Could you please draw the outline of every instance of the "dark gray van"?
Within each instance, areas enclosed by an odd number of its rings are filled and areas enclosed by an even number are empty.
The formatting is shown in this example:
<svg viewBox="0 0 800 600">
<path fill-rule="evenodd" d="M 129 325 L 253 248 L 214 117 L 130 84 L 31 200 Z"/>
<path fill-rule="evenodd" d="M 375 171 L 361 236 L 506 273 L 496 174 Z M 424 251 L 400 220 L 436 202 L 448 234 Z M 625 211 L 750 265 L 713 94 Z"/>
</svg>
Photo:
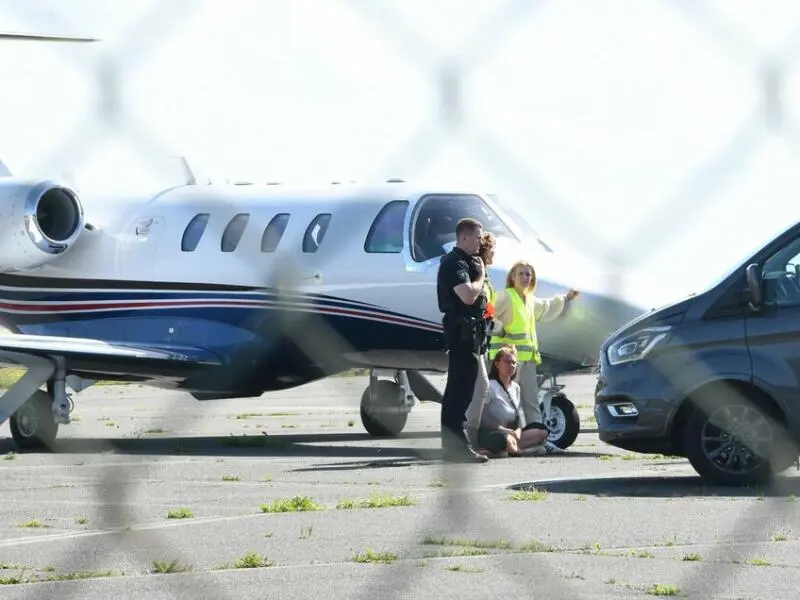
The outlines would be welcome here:
<svg viewBox="0 0 800 600">
<path fill-rule="evenodd" d="M 706 481 L 726 485 L 748 485 L 764 483 L 796 462 L 800 449 L 800 223 L 778 236 L 709 290 L 637 317 L 605 340 L 600 350 L 594 412 L 602 442 L 638 453 L 658 453 L 684 456 Z"/>
</svg>

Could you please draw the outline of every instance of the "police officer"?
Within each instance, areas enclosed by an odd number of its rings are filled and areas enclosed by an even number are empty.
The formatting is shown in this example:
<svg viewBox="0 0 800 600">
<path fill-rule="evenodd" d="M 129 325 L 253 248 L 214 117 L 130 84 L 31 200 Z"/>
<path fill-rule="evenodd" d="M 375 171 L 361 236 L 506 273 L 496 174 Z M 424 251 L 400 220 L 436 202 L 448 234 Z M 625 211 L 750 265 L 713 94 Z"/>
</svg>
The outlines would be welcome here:
<svg viewBox="0 0 800 600">
<path fill-rule="evenodd" d="M 481 223 L 474 219 L 466 218 L 459 221 L 456 228 L 456 245 L 453 250 L 442 258 L 437 276 L 437 295 L 439 308 L 443 315 L 444 338 L 449 358 L 447 381 L 442 400 L 441 417 L 441 437 L 445 460 L 452 462 L 486 462 L 489 458 L 476 452 L 473 446 L 477 440 L 468 438 L 464 427 L 467 409 L 472 400 L 477 378 L 480 372 L 479 361 L 487 346 L 487 323 L 484 317 L 487 301 L 485 282 L 485 268 L 478 254 L 482 238 L 483 230 Z M 483 407 L 474 407 L 475 413 L 480 416 Z"/>
</svg>

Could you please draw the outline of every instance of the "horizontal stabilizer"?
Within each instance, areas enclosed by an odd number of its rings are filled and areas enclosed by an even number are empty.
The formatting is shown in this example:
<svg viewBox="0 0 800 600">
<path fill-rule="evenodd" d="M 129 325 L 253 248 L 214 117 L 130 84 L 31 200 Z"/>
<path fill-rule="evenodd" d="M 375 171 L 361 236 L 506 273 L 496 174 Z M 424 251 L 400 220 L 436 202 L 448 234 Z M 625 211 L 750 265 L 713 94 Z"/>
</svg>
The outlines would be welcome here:
<svg viewBox="0 0 800 600">
<path fill-rule="evenodd" d="M 212 353 L 198 348 L 166 345 L 138 345 L 121 342 L 107 342 L 93 339 L 35 335 L 12 334 L 0 336 L 0 363 L 9 364 L 2 355 L 3 351 L 11 352 L 59 356 L 67 358 L 118 359 L 138 359 L 184 363 L 202 363 L 210 365 L 221 365 L 219 358 Z"/>
</svg>

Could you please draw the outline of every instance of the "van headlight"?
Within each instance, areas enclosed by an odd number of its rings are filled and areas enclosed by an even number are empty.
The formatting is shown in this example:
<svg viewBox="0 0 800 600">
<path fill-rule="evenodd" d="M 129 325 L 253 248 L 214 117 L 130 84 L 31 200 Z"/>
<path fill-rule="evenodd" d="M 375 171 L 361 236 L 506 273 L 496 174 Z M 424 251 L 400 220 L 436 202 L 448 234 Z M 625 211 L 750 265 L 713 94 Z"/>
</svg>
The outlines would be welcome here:
<svg viewBox="0 0 800 600">
<path fill-rule="evenodd" d="M 643 359 L 655 348 L 665 340 L 673 327 L 663 326 L 642 329 L 630 334 L 624 336 L 611 344 L 607 349 L 607 356 L 609 364 L 616 365 Z"/>
</svg>

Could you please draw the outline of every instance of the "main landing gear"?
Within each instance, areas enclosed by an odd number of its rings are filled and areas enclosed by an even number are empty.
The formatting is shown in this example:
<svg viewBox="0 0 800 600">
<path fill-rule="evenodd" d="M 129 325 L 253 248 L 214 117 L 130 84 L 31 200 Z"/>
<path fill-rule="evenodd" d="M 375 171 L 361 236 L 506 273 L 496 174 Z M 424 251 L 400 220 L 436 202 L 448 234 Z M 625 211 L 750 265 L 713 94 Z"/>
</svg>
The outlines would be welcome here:
<svg viewBox="0 0 800 600">
<path fill-rule="evenodd" d="M 0 397 L 0 424 L 8 419 L 13 440 L 20 449 L 51 449 L 55 442 L 60 424 L 69 424 L 72 410 L 74 405 L 66 389 L 66 376 L 64 359 L 60 357 L 44 357 L 11 353 L 3 354 L 27 368 L 26 374 Z M 44 384 L 48 384 L 46 392 L 40 389 Z"/>
<path fill-rule="evenodd" d="M 379 379 L 379 370 L 370 370 L 369 384 L 362 395 L 360 409 L 361 422 L 367 432 L 376 437 L 393 437 L 399 435 L 406 425 L 408 416 L 416 401 L 407 372 L 403 371 L 387 371 L 393 379 Z"/>
</svg>

